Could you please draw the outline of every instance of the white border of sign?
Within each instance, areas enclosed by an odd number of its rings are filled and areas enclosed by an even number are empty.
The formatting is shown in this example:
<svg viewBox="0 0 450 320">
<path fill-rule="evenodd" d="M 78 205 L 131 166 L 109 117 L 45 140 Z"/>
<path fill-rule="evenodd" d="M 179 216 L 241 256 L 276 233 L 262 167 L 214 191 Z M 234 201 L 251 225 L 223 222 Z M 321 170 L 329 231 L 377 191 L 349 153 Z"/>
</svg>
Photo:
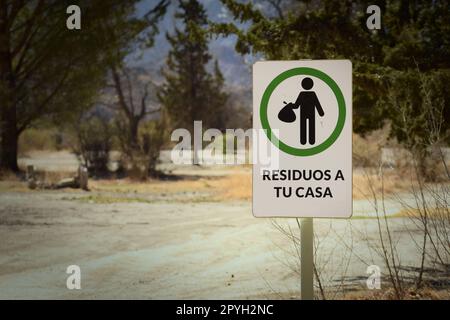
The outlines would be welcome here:
<svg viewBox="0 0 450 320">
<path fill-rule="evenodd" d="M 353 180 L 352 165 L 352 65 L 350 60 L 299 60 L 297 61 L 258 61 L 253 66 L 253 125 L 254 131 L 253 148 L 252 210 L 255 217 L 283 217 L 340 218 L 349 218 L 352 214 L 352 184 Z M 264 94 L 273 80 L 286 71 L 299 68 L 318 70 L 331 78 L 339 88 L 345 102 L 345 121 L 341 131 L 335 141 L 322 151 L 312 155 L 304 156 L 293 155 L 284 151 L 265 134 L 257 134 L 263 130 L 260 114 L 261 103 Z M 326 183 L 322 181 L 263 181 L 261 171 L 264 165 L 271 170 L 281 169 L 292 170 L 296 169 L 317 170 L 331 170 L 332 179 Z M 313 198 L 309 199 L 295 197 L 285 198 L 275 197 L 274 190 L 275 185 L 295 188 L 302 187 L 308 187 L 329 186 L 332 191 L 333 197 L 324 199 Z M 272 160 L 268 166 L 260 162 L 259 154 L 263 148 L 269 149 Z M 342 181 L 334 180 L 336 174 L 340 169 L 345 179 Z M 272 128 L 272 135 L 277 135 L 278 128 Z M 322 103 L 326 107 L 328 99 Z M 268 102 L 270 113 L 271 104 Z M 296 95 L 291 92 L 289 96 Z"/>
</svg>

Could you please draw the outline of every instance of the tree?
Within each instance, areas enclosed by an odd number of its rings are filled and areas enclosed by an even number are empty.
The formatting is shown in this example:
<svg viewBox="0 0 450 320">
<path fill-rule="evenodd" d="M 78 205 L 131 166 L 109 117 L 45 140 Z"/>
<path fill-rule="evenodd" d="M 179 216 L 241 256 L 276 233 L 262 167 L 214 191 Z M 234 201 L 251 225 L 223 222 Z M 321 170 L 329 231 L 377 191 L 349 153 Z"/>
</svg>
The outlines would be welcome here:
<svg viewBox="0 0 450 320">
<path fill-rule="evenodd" d="M 450 109 L 445 107 L 448 103 L 450 95 L 448 84 L 450 80 L 450 70 L 441 70 L 425 72 L 418 70 L 410 70 L 402 72 L 398 71 L 390 74 L 388 85 L 388 95 L 383 102 L 392 124 L 391 135 L 395 137 L 411 152 L 415 166 L 417 170 L 418 179 L 435 180 L 439 178 L 436 172 L 438 167 L 437 162 L 441 162 L 446 172 L 446 178 L 450 179 L 448 168 L 441 147 L 445 143 L 450 142 L 450 130 L 448 130 L 448 119 L 450 119 Z"/>
<path fill-rule="evenodd" d="M 216 128 L 222 130 L 226 130 L 225 126 L 228 122 L 229 117 L 226 111 L 227 103 L 229 99 L 228 93 L 224 91 L 225 81 L 224 77 L 221 71 L 217 60 L 215 60 L 213 73 L 212 82 L 210 93 L 210 97 L 208 100 L 210 104 L 212 113 L 210 116 L 209 124 L 212 128 Z"/>
<path fill-rule="evenodd" d="M 135 14 L 128 16 L 122 29 L 114 31 L 121 45 L 117 46 L 114 52 L 114 57 L 108 65 L 111 84 L 108 86 L 113 88 L 115 95 L 114 99 L 106 103 L 115 113 L 117 132 L 124 160 L 131 162 L 131 171 L 139 171 L 141 178 L 146 178 L 148 173 L 153 173 L 162 143 L 162 139 L 158 130 L 152 130 L 156 128 L 160 129 L 160 121 L 154 121 L 153 125 L 146 124 L 140 129 L 149 116 L 158 112 L 154 97 L 155 86 L 149 76 L 137 69 L 133 69 L 127 66 L 126 60 L 130 53 L 138 47 L 149 49 L 154 45 L 154 38 L 158 31 L 158 22 L 164 15 L 169 4 L 169 0 L 160 0 L 157 4 L 141 17 L 136 16 Z M 143 171 L 136 167 L 144 166 Z"/>
<path fill-rule="evenodd" d="M 163 70 L 165 81 L 160 90 L 158 97 L 163 107 L 163 114 L 171 129 L 183 127 L 193 132 L 193 124 L 195 120 L 202 120 L 204 126 L 214 126 L 218 128 L 224 128 L 224 112 L 227 96 L 223 90 L 224 80 L 217 62 L 214 66 L 214 73 L 210 74 L 207 70 L 207 66 L 211 59 L 208 49 L 207 18 L 204 8 L 197 0 L 179 0 L 179 10 L 175 17 L 182 21 L 184 29 L 176 28 L 173 35 L 167 34 L 167 38 L 172 48 L 167 57 L 167 69 Z"/>
<path fill-rule="evenodd" d="M 132 70 L 127 67 L 123 67 L 117 70 L 113 65 L 112 72 L 113 86 L 117 94 L 117 98 L 113 105 L 113 109 L 117 111 L 116 104 L 118 107 L 120 118 L 126 121 L 121 123 L 121 128 L 124 136 L 126 137 L 124 141 L 130 150 L 139 148 L 138 137 L 138 130 L 142 121 L 148 116 L 159 112 L 160 109 L 151 104 L 152 100 L 150 95 L 151 87 L 155 87 L 151 80 L 143 80 L 136 70 Z"/>
<path fill-rule="evenodd" d="M 11 1 L 5 0 L 0 2 L 0 94 L 1 108 L 0 115 L 1 133 L 0 168 L 9 170 L 18 171 L 17 156 L 18 137 L 27 128 L 34 125 L 38 120 L 47 119 L 64 118 L 74 112 L 91 106 L 93 98 L 102 85 L 107 70 L 108 62 L 112 59 L 110 50 L 121 43 L 112 37 L 111 30 L 120 29 L 121 23 L 131 12 L 136 1 L 125 2 L 116 0 L 94 1 L 78 1 L 82 11 L 82 30 L 67 30 L 66 25 L 66 9 L 72 1 L 59 0 L 47 1 L 42 0 L 32 1 Z"/>
<path fill-rule="evenodd" d="M 149 120 L 149 117 L 161 111 L 156 105 L 155 92 L 156 87 L 146 74 L 134 69 L 124 66 L 117 70 L 114 65 L 111 69 L 113 85 L 112 86 L 117 94 L 115 98 L 106 104 L 115 112 L 115 121 L 122 155 L 124 160 L 131 163 L 131 171 L 139 172 L 140 178 L 145 179 L 147 173 L 154 174 L 155 165 L 159 155 L 159 151 L 162 145 L 162 129 L 158 120 Z M 142 171 L 139 167 L 145 167 Z M 148 123 L 153 121 L 153 125 Z M 161 130 L 153 130 L 157 128 Z"/>
<path fill-rule="evenodd" d="M 350 59 L 353 63 L 354 91 L 354 131 L 362 133 L 381 127 L 384 119 L 391 119 L 392 113 L 385 107 L 394 73 L 405 72 L 418 68 L 422 72 L 431 72 L 438 69 L 442 71 L 450 69 L 450 61 L 448 57 L 450 53 L 450 10 L 448 1 L 411 2 L 406 0 L 386 1 L 376 1 L 372 3 L 380 6 L 382 14 L 382 30 L 368 30 L 365 25 L 367 17 L 365 13 L 367 6 L 366 1 L 287 1 L 283 13 L 275 18 L 268 17 L 251 3 L 244 4 L 234 0 L 221 0 L 227 9 L 233 14 L 236 20 L 250 24 L 248 29 L 242 30 L 234 24 L 214 24 L 212 31 L 224 35 L 235 34 L 238 38 L 236 45 L 237 51 L 243 53 L 263 54 L 264 58 L 277 60 L 302 59 Z M 443 131 L 450 130 L 450 120 L 443 127 Z M 280 1 L 268 1 L 280 7 Z M 441 96 L 448 104 L 449 95 Z M 394 125 L 393 135 L 400 138 L 396 133 Z M 417 134 L 427 134 L 423 130 Z M 288 10 L 290 6 L 296 10 Z"/>
</svg>

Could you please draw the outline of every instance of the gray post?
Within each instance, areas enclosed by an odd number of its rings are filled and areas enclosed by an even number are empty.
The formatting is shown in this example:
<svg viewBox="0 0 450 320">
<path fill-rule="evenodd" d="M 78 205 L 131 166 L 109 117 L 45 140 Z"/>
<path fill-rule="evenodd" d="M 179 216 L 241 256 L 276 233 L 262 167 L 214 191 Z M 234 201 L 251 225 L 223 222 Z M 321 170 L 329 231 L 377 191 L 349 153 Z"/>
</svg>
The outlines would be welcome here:
<svg viewBox="0 0 450 320">
<path fill-rule="evenodd" d="M 80 164 L 78 171 L 78 180 L 81 189 L 87 191 L 88 189 L 88 171 L 86 167 L 81 165 Z"/>
<path fill-rule="evenodd" d="M 34 166 L 32 165 L 27 165 L 27 170 L 26 177 L 29 189 L 36 189 L 37 185 L 37 181 L 36 180 Z"/>
<path fill-rule="evenodd" d="M 32 165 L 27 165 L 27 169 L 26 178 L 27 180 L 34 179 L 35 179 L 35 173 L 34 166 Z"/>
<path fill-rule="evenodd" d="M 301 300 L 314 300 L 314 290 L 313 283 L 314 276 L 313 243 L 313 218 L 303 218 L 301 222 L 301 288 Z"/>
</svg>

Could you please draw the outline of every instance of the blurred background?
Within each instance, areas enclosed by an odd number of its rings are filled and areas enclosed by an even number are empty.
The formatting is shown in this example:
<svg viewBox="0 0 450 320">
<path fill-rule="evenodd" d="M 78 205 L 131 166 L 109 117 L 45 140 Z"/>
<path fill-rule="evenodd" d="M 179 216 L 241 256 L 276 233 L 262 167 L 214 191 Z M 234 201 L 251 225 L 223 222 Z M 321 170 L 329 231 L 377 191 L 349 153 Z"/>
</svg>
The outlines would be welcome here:
<svg viewBox="0 0 450 320">
<path fill-rule="evenodd" d="M 317 299 L 449 299 L 450 279 L 450 106 L 450 10 L 448 1 L 404 1 L 188 0 L 104 0 L 88 1 L 2 0 L 0 6 L 0 298 L 299 298 L 300 285 L 300 219 L 261 220 L 251 217 L 251 165 L 178 165 L 171 162 L 170 151 L 178 141 L 170 141 L 172 131 L 184 127 L 192 133 L 194 121 L 202 121 L 203 129 L 216 128 L 225 134 L 220 144 L 228 140 L 225 129 L 252 128 L 252 64 L 259 60 L 350 59 L 353 64 L 353 218 L 345 220 L 315 220 L 315 282 Z M 66 289 L 66 267 L 75 264 L 82 270 L 82 290 Z M 367 286 L 367 266 L 377 265 L 381 273 L 381 289 L 370 290 Z M 366 10 L 372 4 L 380 8 L 380 29 L 369 29 L 367 22 L 373 13 Z M 80 29 L 68 27 L 78 18 L 65 10 L 74 3 L 80 8 Z"/>
</svg>

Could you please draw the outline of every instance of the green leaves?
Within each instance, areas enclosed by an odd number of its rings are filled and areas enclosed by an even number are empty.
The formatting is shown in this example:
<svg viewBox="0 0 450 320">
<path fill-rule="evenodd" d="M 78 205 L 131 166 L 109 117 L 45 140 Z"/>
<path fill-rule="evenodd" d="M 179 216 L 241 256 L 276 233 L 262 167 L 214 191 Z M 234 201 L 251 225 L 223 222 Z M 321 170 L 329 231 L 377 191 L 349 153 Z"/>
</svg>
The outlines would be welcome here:
<svg viewBox="0 0 450 320">
<path fill-rule="evenodd" d="M 208 49 L 208 34 L 206 14 L 202 5 L 196 0 L 180 1 L 179 10 L 175 16 L 183 22 L 183 29 L 176 29 L 174 35 L 167 35 L 167 39 L 172 47 L 168 55 L 167 66 L 163 71 L 165 82 L 161 87 L 158 97 L 163 106 L 163 114 L 170 129 L 181 127 L 192 129 L 194 120 L 202 120 L 205 126 L 220 128 L 224 126 L 224 109 L 227 98 L 223 91 L 224 79 L 216 62 L 213 75 L 206 70 L 211 58 Z"/>
<path fill-rule="evenodd" d="M 354 68 L 354 131 L 362 133 L 381 127 L 384 119 L 395 119 L 394 111 L 385 108 L 388 95 L 393 75 L 399 80 L 395 89 L 399 95 L 401 91 L 420 92 L 418 86 L 410 81 L 401 82 L 399 74 L 404 73 L 405 80 L 409 78 L 409 73 L 417 71 L 428 73 L 436 69 L 444 70 L 450 68 L 450 9 L 448 1 L 412 2 L 398 0 L 379 3 L 382 13 L 382 29 L 373 32 L 365 28 L 367 1 L 345 1 L 333 0 L 314 3 L 310 1 L 301 1 L 289 3 L 283 18 L 270 18 L 250 3 L 243 4 L 235 0 L 221 0 L 238 22 L 250 24 L 245 30 L 234 24 L 215 24 L 211 30 L 217 34 L 225 36 L 232 34 L 237 36 L 236 50 L 243 54 L 258 53 L 271 60 L 322 59 L 334 59 L 343 58 L 352 60 Z M 449 94 L 442 91 L 437 95 L 448 104 Z M 398 97 L 405 104 L 406 96 Z M 415 117 L 421 117 L 416 112 Z"/>
</svg>

